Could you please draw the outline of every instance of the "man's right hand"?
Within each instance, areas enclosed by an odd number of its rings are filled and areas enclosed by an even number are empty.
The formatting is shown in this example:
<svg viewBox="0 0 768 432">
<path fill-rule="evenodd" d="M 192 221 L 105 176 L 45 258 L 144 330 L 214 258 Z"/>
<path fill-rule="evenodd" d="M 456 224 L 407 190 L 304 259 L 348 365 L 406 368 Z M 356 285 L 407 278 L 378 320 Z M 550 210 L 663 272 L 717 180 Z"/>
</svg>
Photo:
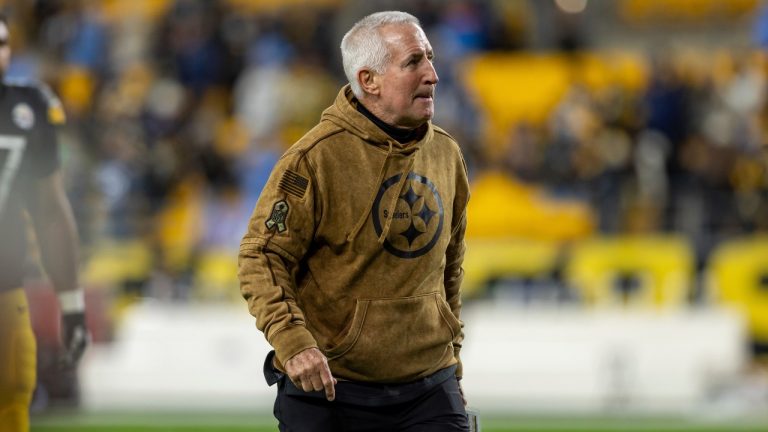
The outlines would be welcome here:
<svg viewBox="0 0 768 432">
<path fill-rule="evenodd" d="M 85 298 L 83 289 L 74 289 L 72 290 L 63 290 L 58 293 L 59 304 L 61 312 L 61 325 L 60 329 L 61 335 L 62 349 L 61 356 L 59 361 L 61 366 L 65 368 L 75 368 L 77 365 L 88 343 L 88 333 L 86 324 L 85 307 Z"/>
<path fill-rule="evenodd" d="M 316 348 L 309 348 L 300 352 L 288 360 L 285 364 L 286 373 L 295 386 L 306 392 L 325 390 L 327 400 L 332 401 L 335 399 L 335 390 L 334 385 L 338 382 L 332 375 L 326 357 Z"/>
</svg>

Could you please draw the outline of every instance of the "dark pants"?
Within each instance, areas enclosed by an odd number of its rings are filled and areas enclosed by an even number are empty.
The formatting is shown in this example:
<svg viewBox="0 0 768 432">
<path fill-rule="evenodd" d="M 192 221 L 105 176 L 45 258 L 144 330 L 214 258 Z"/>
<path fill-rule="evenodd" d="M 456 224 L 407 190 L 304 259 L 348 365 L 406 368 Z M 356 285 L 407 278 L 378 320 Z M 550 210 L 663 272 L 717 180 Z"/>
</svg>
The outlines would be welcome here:
<svg viewBox="0 0 768 432">
<path fill-rule="evenodd" d="M 280 432 L 468 432 L 469 427 L 466 413 L 456 379 L 452 378 L 430 389 L 422 395 L 408 402 L 370 407 L 336 401 L 330 402 L 323 398 L 288 395 L 285 391 L 285 379 L 279 384 L 277 397 L 274 408 L 274 415 L 278 419 Z"/>
</svg>

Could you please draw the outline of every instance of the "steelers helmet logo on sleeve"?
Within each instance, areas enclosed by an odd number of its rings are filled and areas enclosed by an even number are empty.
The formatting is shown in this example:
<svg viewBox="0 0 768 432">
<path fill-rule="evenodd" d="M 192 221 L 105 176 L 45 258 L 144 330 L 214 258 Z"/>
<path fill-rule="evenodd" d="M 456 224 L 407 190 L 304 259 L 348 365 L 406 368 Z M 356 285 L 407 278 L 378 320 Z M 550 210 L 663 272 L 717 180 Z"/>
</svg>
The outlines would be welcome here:
<svg viewBox="0 0 768 432">
<path fill-rule="evenodd" d="M 24 130 L 30 130 L 34 125 L 35 121 L 35 117 L 34 112 L 31 107 L 27 104 L 22 102 L 15 105 L 12 111 L 12 118 L 14 123 L 20 128 Z"/>
<path fill-rule="evenodd" d="M 400 258 L 416 258 L 429 252 L 439 240 L 444 221 L 444 212 L 442 200 L 434 184 L 426 177 L 410 172 L 407 176 L 401 192 L 395 186 L 399 184 L 402 174 L 395 175 L 383 182 L 375 199 L 373 211 L 373 224 L 377 236 L 381 235 L 384 223 L 387 219 L 391 219 L 389 233 L 384 242 L 384 246 L 387 251 Z M 399 191 L 394 209 L 386 209 L 387 204 L 381 204 L 391 202 Z"/>
</svg>

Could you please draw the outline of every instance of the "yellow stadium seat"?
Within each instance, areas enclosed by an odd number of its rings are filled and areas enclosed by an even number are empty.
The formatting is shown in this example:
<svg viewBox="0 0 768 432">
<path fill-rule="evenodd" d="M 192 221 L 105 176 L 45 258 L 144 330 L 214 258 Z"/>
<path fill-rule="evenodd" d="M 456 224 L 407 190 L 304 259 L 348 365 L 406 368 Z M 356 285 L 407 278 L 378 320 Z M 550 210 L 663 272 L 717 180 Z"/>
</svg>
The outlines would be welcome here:
<svg viewBox="0 0 768 432">
<path fill-rule="evenodd" d="M 468 206 L 468 219 L 467 238 L 517 238 L 549 242 L 562 242 L 585 238 L 593 233 L 596 224 L 594 212 L 587 203 L 573 200 L 562 200 L 549 197 L 542 188 L 521 183 L 507 175 L 495 172 L 487 172 L 478 176 L 471 184 L 471 199 Z"/>
<path fill-rule="evenodd" d="M 330 7 L 337 6 L 342 3 L 342 0 L 224 0 L 229 6 L 245 14 L 256 14 L 269 13 L 290 8 L 304 9 L 312 7 Z"/>
<path fill-rule="evenodd" d="M 635 55 L 625 52 L 616 53 L 542 54 L 516 53 L 512 54 L 490 53 L 468 58 L 462 67 L 465 86 L 473 96 L 486 121 L 483 126 L 484 140 L 490 146 L 486 150 L 494 157 L 502 151 L 505 138 L 513 126 L 520 123 L 542 125 L 548 120 L 552 111 L 573 85 L 582 85 L 595 92 L 615 85 L 633 92 L 645 86 L 648 74 L 645 62 L 639 54 Z"/>
<path fill-rule="evenodd" d="M 148 21 L 156 21 L 162 18 L 173 5 L 174 0 L 101 0 L 98 3 L 101 9 L 102 15 L 108 23 L 117 23 L 128 18 L 137 18 Z"/>
<path fill-rule="evenodd" d="M 203 180 L 193 175 L 181 182 L 172 193 L 157 217 L 156 226 L 156 234 L 162 257 L 162 267 L 173 272 L 183 271 L 189 266 L 194 247 L 198 242 L 201 234 L 203 205 Z"/>
<path fill-rule="evenodd" d="M 560 250 L 558 243 L 512 238 L 501 239 L 491 238 L 476 238 L 467 240 L 467 248 L 463 264 L 465 274 L 462 286 L 463 296 L 468 297 L 477 296 L 482 293 L 484 288 L 491 280 L 510 277 L 522 278 L 550 277 L 557 267 Z"/>
<path fill-rule="evenodd" d="M 686 239 L 680 236 L 650 235 L 646 236 L 600 237 L 579 242 L 572 247 L 565 268 L 565 280 L 589 306 L 668 307 L 679 307 L 687 302 L 691 293 L 694 270 L 694 255 Z"/>
<path fill-rule="evenodd" d="M 95 246 L 89 254 L 90 258 L 85 263 L 82 276 L 84 284 L 91 286 L 115 286 L 127 281 L 142 281 L 147 279 L 152 269 L 152 254 L 147 242 L 140 239 L 132 239 L 128 240 L 116 240 L 106 241 Z"/>
<path fill-rule="evenodd" d="M 621 0 L 618 4 L 617 8 L 620 18 L 634 25 L 645 24 L 659 25 L 659 23 L 700 23 L 719 20 L 727 21 L 747 17 L 753 15 L 760 2 L 756 0 L 730 0 L 726 1 L 718 0 Z"/>
<path fill-rule="evenodd" d="M 194 272 L 194 280 L 193 284 L 194 290 L 193 299 L 198 300 L 236 300 L 240 298 L 239 293 L 239 288 L 237 254 L 237 250 L 220 250 L 216 249 L 204 251 L 198 257 Z"/>
<path fill-rule="evenodd" d="M 713 252 L 709 261 L 707 287 L 716 302 L 733 307 L 743 315 L 747 321 L 753 341 L 760 344 L 768 345 L 768 235 L 764 234 L 748 238 L 730 240 L 719 245 Z"/>
</svg>

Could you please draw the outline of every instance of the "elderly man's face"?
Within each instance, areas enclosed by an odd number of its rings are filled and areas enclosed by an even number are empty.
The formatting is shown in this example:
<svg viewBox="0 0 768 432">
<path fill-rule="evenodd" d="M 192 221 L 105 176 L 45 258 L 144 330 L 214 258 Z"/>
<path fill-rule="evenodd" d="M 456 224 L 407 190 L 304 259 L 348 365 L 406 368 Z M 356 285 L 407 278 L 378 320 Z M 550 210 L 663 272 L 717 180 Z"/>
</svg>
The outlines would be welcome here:
<svg viewBox="0 0 768 432">
<path fill-rule="evenodd" d="M 390 52 L 390 60 L 383 74 L 377 76 L 380 86 L 380 94 L 376 103 L 378 107 L 377 113 L 383 121 L 398 127 L 407 128 L 416 128 L 431 119 L 434 114 L 434 103 L 433 99 L 438 77 L 432 63 L 433 52 L 430 44 L 421 28 L 413 24 L 394 24 L 385 26 L 380 30 Z"/>
</svg>

